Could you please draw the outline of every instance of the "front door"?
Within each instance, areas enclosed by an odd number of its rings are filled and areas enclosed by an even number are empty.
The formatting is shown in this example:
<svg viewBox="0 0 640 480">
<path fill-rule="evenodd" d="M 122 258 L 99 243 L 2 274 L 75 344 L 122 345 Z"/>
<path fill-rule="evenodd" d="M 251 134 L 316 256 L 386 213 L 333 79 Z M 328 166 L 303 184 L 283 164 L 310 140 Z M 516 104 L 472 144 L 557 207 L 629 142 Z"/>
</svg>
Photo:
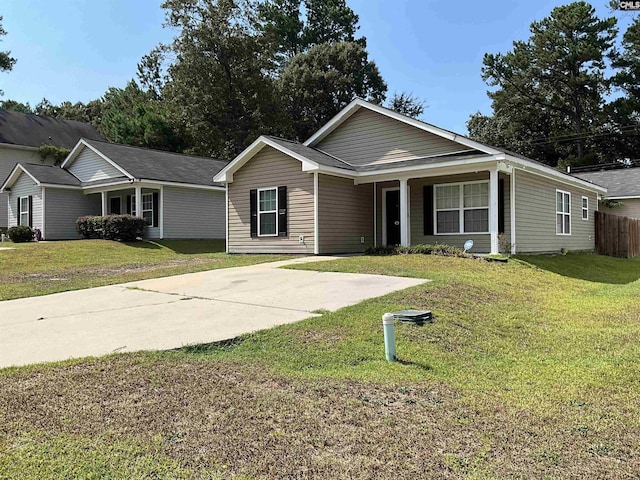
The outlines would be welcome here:
<svg viewBox="0 0 640 480">
<path fill-rule="evenodd" d="M 117 214 L 117 215 L 121 214 L 121 201 L 120 197 L 111 197 L 110 200 L 110 213 L 113 214 Z"/>
<path fill-rule="evenodd" d="M 386 193 L 385 203 L 386 211 L 386 245 L 399 245 L 401 240 L 400 225 L 400 198 L 399 190 L 388 190 Z"/>
</svg>

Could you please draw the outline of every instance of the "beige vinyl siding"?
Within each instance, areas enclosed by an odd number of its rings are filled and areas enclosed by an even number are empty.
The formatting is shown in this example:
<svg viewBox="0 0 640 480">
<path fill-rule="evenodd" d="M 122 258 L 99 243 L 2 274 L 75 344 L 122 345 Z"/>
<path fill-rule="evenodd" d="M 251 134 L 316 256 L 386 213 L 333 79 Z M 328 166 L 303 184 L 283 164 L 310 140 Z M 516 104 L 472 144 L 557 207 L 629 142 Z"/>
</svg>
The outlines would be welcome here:
<svg viewBox="0 0 640 480">
<path fill-rule="evenodd" d="M 69 166 L 68 171 L 74 175 L 83 182 L 87 182 L 112 178 L 117 177 L 122 177 L 125 175 L 109 163 L 88 147 L 85 146 L 73 163 Z"/>
<path fill-rule="evenodd" d="M 45 187 L 45 228 L 42 236 L 47 240 L 57 240 L 76 239 L 80 238 L 76 230 L 76 221 L 78 217 L 90 215 L 101 215 L 101 199 L 100 194 L 85 195 L 79 190 Z"/>
<path fill-rule="evenodd" d="M 599 210 L 605 213 L 628 217 L 633 218 L 640 218 L 640 197 L 635 199 L 625 199 L 618 201 L 623 204 L 619 207 L 613 208 L 609 208 L 605 207 L 601 204 Z"/>
<path fill-rule="evenodd" d="M 9 206 L 8 227 L 15 226 L 18 224 L 18 217 L 19 213 L 17 203 L 17 199 L 20 197 L 32 196 L 33 210 L 32 219 L 33 221 L 32 228 L 38 228 L 42 229 L 42 188 L 36 185 L 30 177 L 24 173 L 22 173 L 12 187 L 9 196 Z"/>
<path fill-rule="evenodd" d="M 469 151 L 468 147 L 430 133 L 365 108 L 361 108 L 319 143 L 315 147 L 353 165 L 378 164 L 410 159 L 441 155 L 464 151 Z"/>
<path fill-rule="evenodd" d="M 45 164 L 50 165 L 54 164 L 54 159 L 42 159 L 36 150 L 28 150 L 4 146 L 0 146 L 0 186 L 7 178 L 17 163 Z M 8 227 L 8 194 L 4 193 L 0 193 L 0 228 Z"/>
<path fill-rule="evenodd" d="M 314 179 L 313 174 L 302 172 L 300 162 L 269 146 L 265 147 L 234 174 L 233 182 L 228 185 L 229 203 L 229 229 L 228 248 L 230 253 L 264 253 L 268 252 L 283 253 L 314 254 Z M 286 237 L 250 237 L 250 189 L 287 186 L 287 198 L 288 233 Z M 299 242 L 300 235 L 304 236 L 304 243 Z"/>
<path fill-rule="evenodd" d="M 570 251 L 589 251 L 595 248 L 594 212 L 597 208 L 597 197 L 596 193 L 552 180 L 526 171 L 517 170 L 515 175 L 516 203 L 516 249 L 518 253 L 556 252 L 564 248 Z M 556 235 L 556 189 L 571 193 L 571 235 Z M 582 196 L 587 196 L 589 200 L 589 220 L 582 220 Z"/>
<path fill-rule="evenodd" d="M 354 185 L 353 180 L 320 174 L 318 179 L 319 193 L 318 213 L 319 217 L 319 250 L 320 254 L 337 253 L 360 253 L 373 244 L 373 185 Z"/>
<path fill-rule="evenodd" d="M 163 190 L 164 200 L 164 238 L 185 239 L 225 239 L 225 193 L 220 191 L 164 186 Z"/>
</svg>

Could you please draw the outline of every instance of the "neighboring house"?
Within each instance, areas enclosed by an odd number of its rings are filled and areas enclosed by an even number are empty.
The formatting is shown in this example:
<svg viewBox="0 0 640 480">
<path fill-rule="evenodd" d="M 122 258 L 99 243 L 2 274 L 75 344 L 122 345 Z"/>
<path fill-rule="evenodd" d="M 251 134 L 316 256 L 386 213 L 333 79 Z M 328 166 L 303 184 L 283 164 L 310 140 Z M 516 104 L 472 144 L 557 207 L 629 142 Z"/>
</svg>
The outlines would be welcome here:
<svg viewBox="0 0 640 480">
<path fill-rule="evenodd" d="M 260 137 L 219 173 L 213 180 L 227 184 L 227 249 L 232 253 L 276 252 L 317 254 L 362 252 L 369 245 L 440 243 L 462 247 L 466 240 L 474 240 L 473 252 L 498 253 L 501 244 L 513 253 L 594 249 L 594 212 L 597 208 L 597 199 L 606 189 L 521 156 L 489 146 L 370 103 L 357 98 L 303 144 L 266 136 Z"/>
<path fill-rule="evenodd" d="M 39 147 L 45 144 L 70 149 L 74 147 L 80 138 L 104 140 L 91 124 L 80 122 L 22 113 L 4 109 L 0 109 L 0 181 L 4 180 L 9 174 L 17 163 L 41 164 L 52 165 L 55 161 L 50 158 L 42 158 L 39 152 Z M 0 229 L 6 228 L 8 224 L 8 202 L 6 194 L 0 193 Z"/>
<path fill-rule="evenodd" d="M 634 218 L 640 218 L 640 167 L 614 168 L 610 165 L 602 167 L 598 166 L 589 167 L 590 169 L 605 168 L 597 171 L 574 171 L 573 175 L 584 180 L 589 181 L 607 188 L 606 200 L 620 201 L 620 207 L 609 208 L 605 205 L 600 204 L 600 209 L 604 212 Z"/>
<path fill-rule="evenodd" d="M 225 187 L 213 182 L 213 177 L 228 163 L 223 161 L 84 139 L 80 139 L 60 167 L 19 163 L 9 175 L 0 190 L 8 194 L 8 226 L 25 225 L 40 229 L 45 240 L 78 239 L 75 227 L 77 218 L 86 215 L 131 214 L 143 217 L 147 220 L 147 236 L 151 238 L 198 239 L 225 237 Z"/>
</svg>

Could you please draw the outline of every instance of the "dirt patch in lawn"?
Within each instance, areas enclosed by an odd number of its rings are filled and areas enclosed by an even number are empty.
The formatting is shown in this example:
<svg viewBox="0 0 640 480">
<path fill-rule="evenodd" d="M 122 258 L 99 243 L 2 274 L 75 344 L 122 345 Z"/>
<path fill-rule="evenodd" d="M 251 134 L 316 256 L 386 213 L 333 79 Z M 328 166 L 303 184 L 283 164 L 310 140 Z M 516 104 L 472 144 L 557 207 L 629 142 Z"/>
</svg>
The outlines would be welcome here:
<svg viewBox="0 0 640 480">
<path fill-rule="evenodd" d="M 593 433 L 581 418 L 591 410 L 613 414 L 613 405 L 565 405 L 541 418 L 525 410 L 510 409 L 487 396 L 473 403 L 442 384 L 380 385 L 330 380 L 302 381 L 278 377 L 259 365 L 166 358 L 160 360 L 142 355 L 125 355 L 62 367 L 46 367 L 0 375 L 0 444 L 8 455 L 21 450 L 20 438 L 31 433 L 45 443 L 60 438 L 131 440 L 156 445 L 161 438 L 160 456 L 174 460 L 196 473 L 203 468 L 217 469 L 226 476 L 247 475 L 259 478 L 378 478 L 382 479 L 459 478 L 482 472 L 493 477 L 542 478 L 632 478 L 640 466 L 632 453 L 638 446 L 637 432 L 612 418 L 611 429 Z"/>
</svg>

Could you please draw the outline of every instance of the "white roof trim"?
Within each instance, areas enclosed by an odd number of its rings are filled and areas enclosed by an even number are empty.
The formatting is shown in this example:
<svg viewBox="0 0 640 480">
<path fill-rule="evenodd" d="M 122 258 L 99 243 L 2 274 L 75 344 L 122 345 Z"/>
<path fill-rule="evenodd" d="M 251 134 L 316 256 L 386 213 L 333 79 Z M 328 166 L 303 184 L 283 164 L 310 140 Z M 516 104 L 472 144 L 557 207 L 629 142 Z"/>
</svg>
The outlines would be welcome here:
<svg viewBox="0 0 640 480">
<path fill-rule="evenodd" d="M 266 146 L 269 146 L 301 162 L 303 171 L 307 172 L 322 171 L 337 173 L 338 172 L 346 177 L 355 177 L 357 173 L 333 167 L 322 166 L 306 157 L 295 152 L 264 136 L 261 136 L 242 152 L 224 168 L 213 178 L 214 182 L 227 183 L 233 182 L 233 174 L 238 170 Z"/>
<path fill-rule="evenodd" d="M 84 148 L 88 148 L 91 150 L 119 171 L 125 176 L 131 179 L 135 178 L 134 177 L 105 155 L 96 148 L 91 145 L 83 139 L 80 139 L 66 158 L 61 165 L 61 168 L 65 168 L 71 165 L 76 159 L 80 153 Z"/>
<path fill-rule="evenodd" d="M 452 141 L 480 151 L 489 154 L 498 154 L 502 152 L 489 146 L 454 133 L 401 114 L 383 107 L 371 103 L 361 99 L 355 99 L 315 133 L 314 135 L 304 142 L 304 145 L 312 147 L 323 139 L 336 129 L 344 122 L 361 108 L 363 107 L 393 119 Z"/>
<path fill-rule="evenodd" d="M 608 200 L 617 200 L 636 199 L 640 199 L 640 195 L 637 195 L 633 196 L 606 196 L 604 197 Z"/>
<path fill-rule="evenodd" d="M 151 186 L 155 185 L 160 186 L 173 186 L 183 188 L 206 189 L 206 190 L 223 191 L 223 193 L 226 189 L 225 187 L 213 185 L 195 184 L 178 182 L 166 181 L 155 180 L 149 179 L 136 179 L 135 183 L 142 183 Z"/>
<path fill-rule="evenodd" d="M 30 177 L 34 181 L 37 186 L 41 186 L 40 182 L 31 174 L 18 162 L 13 169 L 7 179 L 0 188 L 0 192 L 4 193 L 6 188 L 12 187 L 22 173 L 24 173 Z"/>
</svg>

